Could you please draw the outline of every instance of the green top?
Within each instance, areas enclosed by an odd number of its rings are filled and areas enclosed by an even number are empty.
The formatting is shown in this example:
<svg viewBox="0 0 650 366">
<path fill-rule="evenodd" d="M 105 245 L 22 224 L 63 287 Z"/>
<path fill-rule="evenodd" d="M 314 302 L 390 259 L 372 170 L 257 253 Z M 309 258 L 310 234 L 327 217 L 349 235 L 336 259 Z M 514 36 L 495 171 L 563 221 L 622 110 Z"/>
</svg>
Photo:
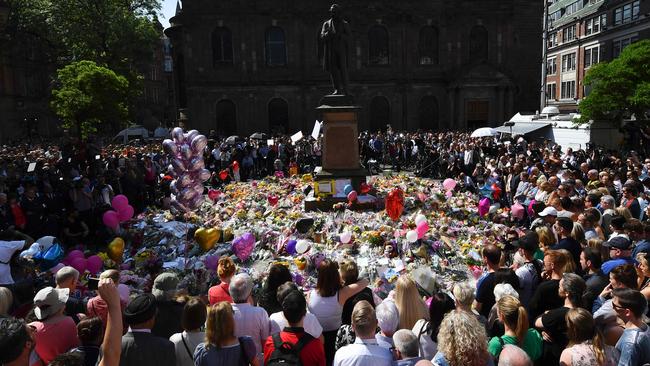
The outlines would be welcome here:
<svg viewBox="0 0 650 366">
<path fill-rule="evenodd" d="M 543 340 L 541 334 L 536 330 L 532 328 L 529 328 L 525 336 L 521 347 L 528 355 L 533 362 L 540 358 L 542 354 Z M 493 337 L 488 344 L 488 352 L 496 358 L 501 353 L 502 347 L 498 337 Z M 516 337 L 505 335 L 500 337 L 503 341 L 504 344 L 510 344 L 517 345 Z"/>
<path fill-rule="evenodd" d="M 538 248 L 535 252 L 533 256 L 533 258 L 537 260 L 541 260 L 543 261 L 544 256 L 544 252 L 542 252 L 542 250 Z"/>
</svg>

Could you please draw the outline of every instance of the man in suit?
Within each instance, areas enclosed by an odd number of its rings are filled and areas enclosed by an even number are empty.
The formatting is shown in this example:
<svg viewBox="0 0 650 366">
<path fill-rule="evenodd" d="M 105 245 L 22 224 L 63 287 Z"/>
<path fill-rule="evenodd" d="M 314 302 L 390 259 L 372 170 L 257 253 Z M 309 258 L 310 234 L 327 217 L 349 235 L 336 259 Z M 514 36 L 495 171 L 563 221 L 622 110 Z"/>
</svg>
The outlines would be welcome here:
<svg viewBox="0 0 650 366">
<path fill-rule="evenodd" d="M 348 51 L 351 34 L 350 25 L 340 16 L 340 8 L 337 4 L 333 4 L 330 9 L 331 18 L 323 23 L 322 29 L 320 34 L 319 53 L 319 59 L 321 59 L 325 70 L 330 73 L 332 83 L 334 88 L 333 95 L 346 95 L 349 82 L 348 71 Z"/>
<path fill-rule="evenodd" d="M 122 338 L 122 346 L 121 351 L 120 366 L 175 366 L 176 362 L 174 346 L 172 342 L 164 338 L 155 336 L 150 333 L 155 323 L 157 309 L 155 297 L 151 294 L 141 294 L 129 303 L 124 312 L 124 317 L 129 326 L 128 332 Z"/>
</svg>

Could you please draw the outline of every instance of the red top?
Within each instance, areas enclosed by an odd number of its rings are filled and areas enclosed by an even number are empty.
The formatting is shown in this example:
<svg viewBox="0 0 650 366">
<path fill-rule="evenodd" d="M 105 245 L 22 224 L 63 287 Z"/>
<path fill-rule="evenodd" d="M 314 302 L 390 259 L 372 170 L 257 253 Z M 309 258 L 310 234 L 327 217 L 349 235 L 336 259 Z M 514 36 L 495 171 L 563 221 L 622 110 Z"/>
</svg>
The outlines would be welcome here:
<svg viewBox="0 0 650 366">
<path fill-rule="evenodd" d="M 222 282 L 221 284 L 211 287 L 208 292 L 208 296 L 210 305 L 214 305 L 220 302 L 225 301 L 231 303 L 233 302 L 232 298 L 229 294 L 229 284 L 224 283 Z"/>
<path fill-rule="evenodd" d="M 325 356 L 323 343 L 319 339 L 314 339 L 304 346 L 299 355 L 300 359 L 302 365 L 308 365 L 325 366 Z M 304 328 L 286 328 L 280 332 L 280 336 L 283 341 L 296 345 L 304 333 Z M 267 364 L 274 349 L 274 343 L 271 335 L 266 340 L 264 347 L 264 364 Z"/>
</svg>

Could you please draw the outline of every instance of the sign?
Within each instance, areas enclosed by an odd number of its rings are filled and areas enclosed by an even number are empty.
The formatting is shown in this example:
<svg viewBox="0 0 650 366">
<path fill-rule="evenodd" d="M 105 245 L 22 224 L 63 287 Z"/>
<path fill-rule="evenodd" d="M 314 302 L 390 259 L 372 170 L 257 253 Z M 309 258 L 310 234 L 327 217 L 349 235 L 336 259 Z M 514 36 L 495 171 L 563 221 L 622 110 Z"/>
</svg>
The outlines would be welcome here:
<svg viewBox="0 0 650 366">
<path fill-rule="evenodd" d="M 312 137 L 317 140 L 320 134 L 321 126 L 322 126 L 322 122 L 320 122 L 317 120 L 316 119 L 311 135 Z"/>
<path fill-rule="evenodd" d="M 29 163 L 27 171 L 29 173 L 34 171 L 36 167 L 36 163 L 34 162 L 30 163 Z"/>
<path fill-rule="evenodd" d="M 303 138 L 303 134 L 302 131 L 298 131 L 298 132 L 291 136 L 291 141 L 294 143 L 302 139 Z"/>
<path fill-rule="evenodd" d="M 269 146 L 273 146 L 274 144 L 274 139 L 268 139 L 267 141 L 267 145 Z"/>
</svg>

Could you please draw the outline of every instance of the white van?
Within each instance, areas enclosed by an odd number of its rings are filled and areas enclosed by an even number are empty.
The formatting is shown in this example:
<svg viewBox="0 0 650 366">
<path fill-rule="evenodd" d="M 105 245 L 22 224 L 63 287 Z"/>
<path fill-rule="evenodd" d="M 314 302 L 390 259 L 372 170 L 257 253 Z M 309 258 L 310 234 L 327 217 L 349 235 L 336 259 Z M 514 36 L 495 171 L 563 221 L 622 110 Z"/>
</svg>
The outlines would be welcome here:
<svg viewBox="0 0 650 366">
<path fill-rule="evenodd" d="M 131 141 L 136 140 L 148 140 L 150 135 L 148 130 L 142 126 L 137 125 L 125 129 L 119 132 L 111 141 L 112 144 L 126 144 Z"/>
</svg>

